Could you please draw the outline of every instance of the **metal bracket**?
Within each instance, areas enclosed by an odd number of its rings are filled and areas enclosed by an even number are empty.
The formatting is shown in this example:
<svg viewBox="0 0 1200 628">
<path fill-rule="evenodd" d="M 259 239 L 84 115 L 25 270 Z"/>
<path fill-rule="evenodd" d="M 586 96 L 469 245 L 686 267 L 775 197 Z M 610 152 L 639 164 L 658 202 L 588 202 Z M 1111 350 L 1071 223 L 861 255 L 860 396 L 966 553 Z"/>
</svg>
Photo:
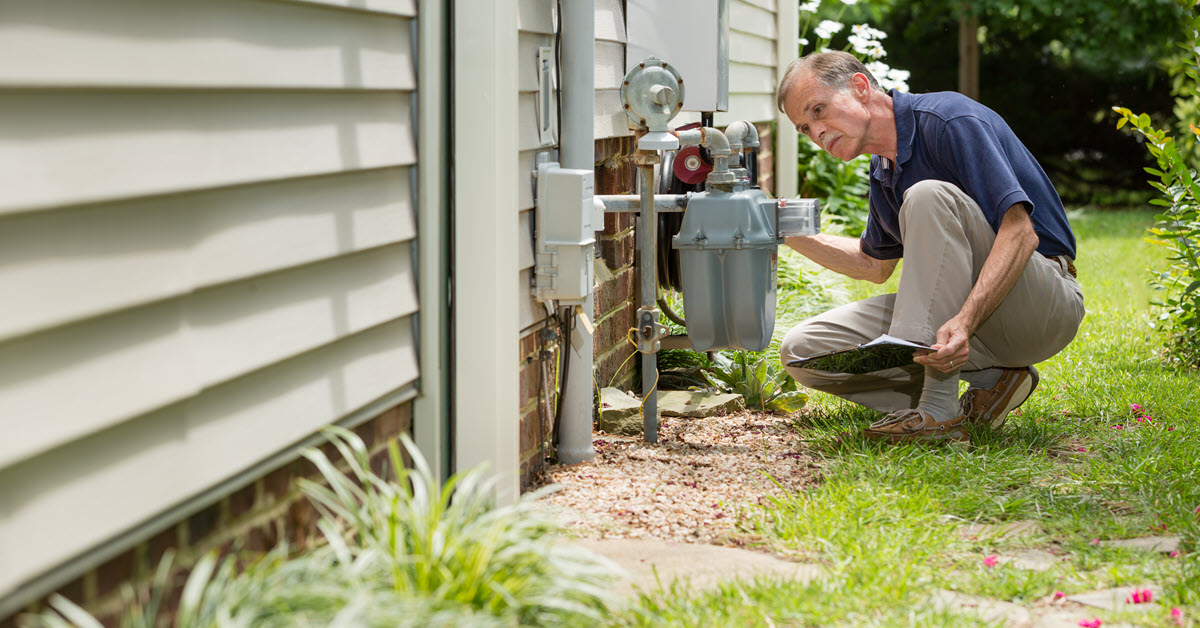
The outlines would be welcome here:
<svg viewBox="0 0 1200 628">
<path fill-rule="evenodd" d="M 660 339 L 668 335 L 668 330 L 665 326 L 658 322 L 661 314 L 657 308 L 642 307 L 637 310 L 636 317 L 636 328 L 638 340 L 638 351 L 644 353 L 650 353 L 657 352 L 661 347 Z"/>
</svg>

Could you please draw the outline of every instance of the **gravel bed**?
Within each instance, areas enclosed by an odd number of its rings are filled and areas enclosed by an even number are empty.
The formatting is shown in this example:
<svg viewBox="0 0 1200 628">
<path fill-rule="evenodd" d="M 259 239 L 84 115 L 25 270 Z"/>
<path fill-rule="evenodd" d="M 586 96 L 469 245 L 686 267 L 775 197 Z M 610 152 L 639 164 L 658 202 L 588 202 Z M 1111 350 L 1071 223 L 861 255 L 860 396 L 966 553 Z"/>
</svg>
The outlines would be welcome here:
<svg viewBox="0 0 1200 628">
<path fill-rule="evenodd" d="M 557 484 L 562 489 L 541 500 L 564 517 L 569 531 L 584 538 L 650 538 L 670 541 L 742 546 L 754 542 L 755 536 L 744 524 L 753 507 L 763 501 L 764 496 L 805 489 L 819 480 L 820 463 L 807 453 L 789 417 L 743 412 L 731 415 L 697 419 L 662 417 L 659 427 L 659 444 L 647 444 L 639 437 L 595 433 L 596 459 L 581 464 L 549 466 L 540 476 L 540 485 Z"/>
</svg>

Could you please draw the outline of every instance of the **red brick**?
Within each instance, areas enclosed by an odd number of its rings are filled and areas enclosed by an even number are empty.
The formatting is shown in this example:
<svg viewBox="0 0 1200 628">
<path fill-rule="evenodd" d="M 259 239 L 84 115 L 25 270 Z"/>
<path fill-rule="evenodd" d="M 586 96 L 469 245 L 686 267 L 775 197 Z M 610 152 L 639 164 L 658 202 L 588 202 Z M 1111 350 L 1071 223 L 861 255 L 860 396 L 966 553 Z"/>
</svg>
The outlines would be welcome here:
<svg viewBox="0 0 1200 628">
<path fill-rule="evenodd" d="M 628 334 L 634 323 L 634 310 L 631 305 L 617 310 L 599 323 L 596 330 L 594 346 L 601 347 L 612 347 L 623 342 L 628 344 Z"/>
<path fill-rule="evenodd" d="M 285 465 L 270 472 L 263 477 L 262 481 L 264 501 L 268 503 L 274 503 L 285 498 L 290 491 L 293 475 L 293 465 L 289 464 Z"/>
<path fill-rule="evenodd" d="M 363 442 L 365 448 L 369 451 L 375 446 L 375 429 L 369 420 L 368 422 L 358 425 L 353 431 Z"/>
<path fill-rule="evenodd" d="M 620 384 L 626 382 L 635 369 L 639 367 L 640 361 L 634 348 L 627 344 L 597 359 L 596 364 L 596 370 L 597 386 L 604 387 Z"/>
<path fill-rule="evenodd" d="M 179 529 L 182 525 L 176 526 L 172 526 L 160 532 L 149 539 L 146 543 L 146 550 L 145 557 L 147 569 L 152 572 L 156 570 L 167 550 L 171 549 L 175 549 L 179 547 Z"/>
<path fill-rule="evenodd" d="M 219 508 L 216 506 L 210 506 L 199 511 L 188 518 L 187 523 L 187 541 L 191 547 L 206 538 L 216 529 L 219 518 Z"/>
<path fill-rule="evenodd" d="M 258 493 L 258 483 L 256 480 L 232 493 L 227 499 L 228 505 L 228 511 L 231 519 L 235 520 L 254 509 L 257 501 Z"/>
<path fill-rule="evenodd" d="M 103 563 L 96 570 L 97 589 L 96 593 L 98 597 L 103 597 L 119 589 L 122 583 L 132 580 L 137 574 L 137 563 L 135 550 L 127 550 Z"/>
</svg>

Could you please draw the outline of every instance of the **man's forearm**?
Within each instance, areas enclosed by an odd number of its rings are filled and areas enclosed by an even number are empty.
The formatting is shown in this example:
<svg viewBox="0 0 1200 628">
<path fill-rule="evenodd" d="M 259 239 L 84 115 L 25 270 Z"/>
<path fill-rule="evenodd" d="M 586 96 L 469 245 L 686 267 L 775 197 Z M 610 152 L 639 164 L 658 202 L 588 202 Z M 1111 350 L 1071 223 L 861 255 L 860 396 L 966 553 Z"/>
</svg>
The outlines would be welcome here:
<svg viewBox="0 0 1200 628">
<path fill-rule="evenodd" d="M 897 260 L 878 260 L 863 253 L 858 239 L 828 234 L 820 234 L 811 236 L 786 237 L 785 244 L 821 266 L 852 278 L 882 283 L 889 278 L 897 264 Z"/>
<path fill-rule="evenodd" d="M 1021 204 L 1011 206 L 1004 216 L 991 251 L 982 268 L 979 276 L 958 315 L 972 335 L 999 305 L 1012 289 L 1036 249 L 1039 241 L 1027 212 Z"/>
</svg>

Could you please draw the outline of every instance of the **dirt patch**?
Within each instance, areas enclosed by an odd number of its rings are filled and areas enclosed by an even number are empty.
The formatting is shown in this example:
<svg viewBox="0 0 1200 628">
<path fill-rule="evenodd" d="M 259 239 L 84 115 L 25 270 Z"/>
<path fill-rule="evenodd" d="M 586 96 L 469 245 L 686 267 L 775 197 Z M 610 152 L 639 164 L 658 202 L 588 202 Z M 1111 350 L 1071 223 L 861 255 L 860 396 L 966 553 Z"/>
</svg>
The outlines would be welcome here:
<svg viewBox="0 0 1200 628">
<path fill-rule="evenodd" d="M 561 510 L 571 531 L 586 538 L 644 538 L 741 546 L 754 541 L 756 536 L 744 526 L 747 515 L 765 496 L 800 490 L 819 481 L 821 463 L 806 453 L 790 417 L 745 412 L 699 419 L 664 417 L 659 427 L 659 444 L 642 443 L 641 438 L 595 433 L 596 459 L 575 465 L 549 467 L 540 477 L 540 484 L 559 484 L 563 489 L 542 500 L 550 507 Z"/>
</svg>

